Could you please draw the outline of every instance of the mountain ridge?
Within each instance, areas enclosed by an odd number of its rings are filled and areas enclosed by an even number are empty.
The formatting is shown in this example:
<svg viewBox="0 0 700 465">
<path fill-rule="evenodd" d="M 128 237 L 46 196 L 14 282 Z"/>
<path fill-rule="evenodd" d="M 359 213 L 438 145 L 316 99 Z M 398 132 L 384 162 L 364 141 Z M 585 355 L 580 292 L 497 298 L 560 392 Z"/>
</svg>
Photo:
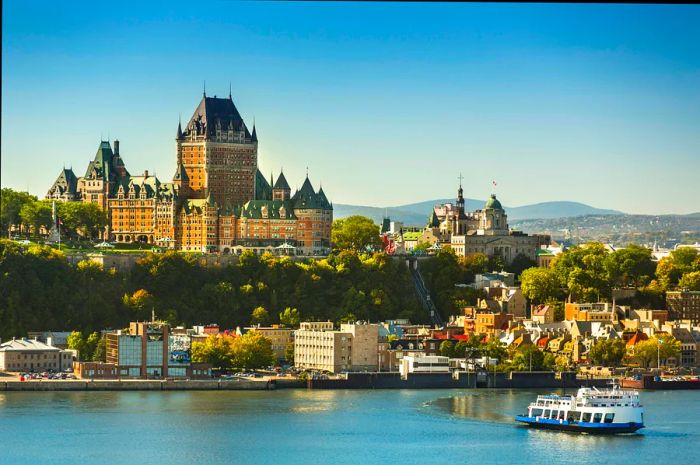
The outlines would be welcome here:
<svg viewBox="0 0 700 465">
<path fill-rule="evenodd" d="M 379 224 L 386 215 L 393 220 L 402 222 L 408 226 L 423 226 L 426 222 L 434 205 L 450 202 L 454 203 L 454 199 L 437 199 L 390 207 L 379 207 L 334 203 L 334 218 L 341 218 L 354 215 L 361 215 L 369 217 Z M 503 206 L 510 220 L 560 218 L 587 215 L 619 215 L 624 213 L 616 210 L 597 208 L 579 202 L 567 201 L 550 201 L 516 207 Z M 465 199 L 465 210 L 472 211 L 482 208 L 485 202 L 477 199 Z"/>
</svg>

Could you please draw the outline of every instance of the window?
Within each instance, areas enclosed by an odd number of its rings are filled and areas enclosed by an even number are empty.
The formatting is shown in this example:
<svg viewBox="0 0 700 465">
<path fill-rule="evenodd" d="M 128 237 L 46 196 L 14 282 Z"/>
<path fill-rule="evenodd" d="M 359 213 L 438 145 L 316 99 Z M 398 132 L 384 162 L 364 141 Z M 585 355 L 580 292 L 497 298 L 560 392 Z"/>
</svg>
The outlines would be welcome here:
<svg viewBox="0 0 700 465">
<path fill-rule="evenodd" d="M 600 423 L 603 414 L 601 413 L 595 413 L 593 416 L 593 422 L 596 423 Z"/>
<path fill-rule="evenodd" d="M 606 413 L 604 418 L 604 422 L 607 423 L 613 423 L 615 413 Z"/>
</svg>

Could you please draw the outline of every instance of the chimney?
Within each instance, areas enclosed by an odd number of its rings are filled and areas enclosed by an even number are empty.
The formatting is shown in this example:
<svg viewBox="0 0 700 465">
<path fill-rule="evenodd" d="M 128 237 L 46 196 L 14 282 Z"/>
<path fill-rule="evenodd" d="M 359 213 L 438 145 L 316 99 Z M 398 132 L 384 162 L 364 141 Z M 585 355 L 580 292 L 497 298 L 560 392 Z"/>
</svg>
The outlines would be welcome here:
<svg viewBox="0 0 700 465">
<path fill-rule="evenodd" d="M 117 139 L 115 139 L 114 144 L 114 150 L 113 148 L 114 155 L 118 156 L 119 154 L 119 140 Z"/>
<path fill-rule="evenodd" d="M 49 346 L 53 346 L 53 337 L 50 336 L 46 338 L 46 344 Z"/>
<path fill-rule="evenodd" d="M 144 177 L 147 178 L 149 174 L 148 175 L 148 170 L 144 170 Z"/>
</svg>

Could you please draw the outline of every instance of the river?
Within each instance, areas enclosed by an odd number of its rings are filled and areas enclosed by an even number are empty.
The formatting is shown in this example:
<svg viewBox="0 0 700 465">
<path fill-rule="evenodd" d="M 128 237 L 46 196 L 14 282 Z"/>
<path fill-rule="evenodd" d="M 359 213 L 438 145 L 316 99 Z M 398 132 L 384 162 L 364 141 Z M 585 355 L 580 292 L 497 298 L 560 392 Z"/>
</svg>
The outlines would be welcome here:
<svg viewBox="0 0 700 465">
<path fill-rule="evenodd" d="M 324 464 L 381 465 L 428 464 L 647 464 L 700 463 L 700 391 L 642 392 L 647 427 L 636 435 L 604 437 L 528 429 L 514 424 L 512 416 L 523 411 L 538 391 L 484 390 L 386 390 L 380 391 L 314 390 L 175 392 L 0 392 L 0 464 Z"/>
</svg>

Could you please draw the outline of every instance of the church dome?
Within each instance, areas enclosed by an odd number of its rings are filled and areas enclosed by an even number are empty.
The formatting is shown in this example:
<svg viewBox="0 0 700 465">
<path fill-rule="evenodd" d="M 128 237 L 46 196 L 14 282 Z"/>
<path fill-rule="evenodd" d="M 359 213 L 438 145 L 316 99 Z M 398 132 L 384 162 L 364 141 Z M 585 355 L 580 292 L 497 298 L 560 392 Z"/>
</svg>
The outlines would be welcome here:
<svg viewBox="0 0 700 465">
<path fill-rule="evenodd" d="M 501 210 L 503 209 L 501 204 L 499 200 L 496 199 L 496 195 L 492 193 L 490 197 L 485 204 L 484 209 L 497 209 Z"/>
</svg>

